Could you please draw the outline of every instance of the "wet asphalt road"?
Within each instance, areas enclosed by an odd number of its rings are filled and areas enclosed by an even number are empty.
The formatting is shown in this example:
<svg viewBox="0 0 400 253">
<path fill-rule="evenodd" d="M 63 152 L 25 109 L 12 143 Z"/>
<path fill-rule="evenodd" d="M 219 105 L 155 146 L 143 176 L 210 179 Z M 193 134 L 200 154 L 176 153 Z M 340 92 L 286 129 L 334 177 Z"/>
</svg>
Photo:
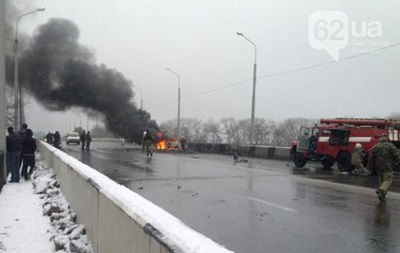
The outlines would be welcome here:
<svg viewBox="0 0 400 253">
<path fill-rule="evenodd" d="M 375 193 L 376 177 L 360 177 L 340 175 L 331 171 L 323 171 L 318 164 L 309 165 L 304 169 L 297 169 L 289 162 L 255 159 L 250 159 L 248 163 L 233 163 L 232 157 L 215 155 L 170 153 L 155 153 L 153 159 L 149 160 L 140 150 L 127 149 L 116 144 L 93 143 L 91 151 L 81 151 L 78 146 L 63 146 L 64 151 L 122 184 L 163 208 L 183 221 L 189 226 L 234 251 L 243 253 L 334 252 L 387 252 L 400 253 L 400 194 L 390 192 L 385 202 L 380 202 Z M 392 190 L 399 193 L 399 182 L 396 178 Z"/>
</svg>

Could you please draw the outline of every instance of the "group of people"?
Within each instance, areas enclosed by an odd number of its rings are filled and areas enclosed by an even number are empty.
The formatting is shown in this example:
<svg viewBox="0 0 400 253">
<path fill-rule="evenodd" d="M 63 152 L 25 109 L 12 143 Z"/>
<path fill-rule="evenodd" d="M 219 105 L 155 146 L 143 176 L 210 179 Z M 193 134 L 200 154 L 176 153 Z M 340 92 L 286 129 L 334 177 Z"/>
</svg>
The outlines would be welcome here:
<svg viewBox="0 0 400 253">
<path fill-rule="evenodd" d="M 378 182 L 379 186 L 376 192 L 380 200 L 384 200 L 389 188 L 393 181 L 393 170 L 396 164 L 400 162 L 400 156 L 396 148 L 390 141 L 387 134 L 383 134 L 380 138 L 379 143 L 373 147 L 369 155 L 366 168 L 364 165 L 367 153 L 362 147 L 363 146 L 359 143 L 356 144 L 351 159 L 351 163 L 354 167 L 353 174 L 356 175 L 366 176 L 370 175 L 372 171 L 376 171 L 378 178 Z"/>
<path fill-rule="evenodd" d="M 62 147 L 60 146 L 61 142 L 61 136 L 59 132 L 57 130 L 54 134 L 50 132 L 47 134 L 45 138 L 47 143 L 51 144 L 52 145 L 57 148 L 58 148 Z"/>
<path fill-rule="evenodd" d="M 10 183 L 18 183 L 21 177 L 28 181 L 35 167 L 35 152 L 37 148 L 36 141 L 33 136 L 33 132 L 25 122 L 17 133 L 12 126 L 8 127 L 7 130 L 8 134 L 6 138 L 7 164 L 8 171 L 11 175 Z M 46 142 L 60 149 L 61 137 L 60 133 L 57 130 L 54 134 L 50 132 L 45 136 Z M 90 149 L 92 138 L 89 130 L 86 134 L 86 132 L 83 130 L 80 136 L 81 147 L 83 151 L 85 149 Z"/>
<path fill-rule="evenodd" d="M 10 183 L 17 183 L 20 181 L 20 177 L 22 177 L 28 181 L 35 167 L 35 152 L 37 148 L 35 139 L 33 137 L 33 131 L 29 129 L 27 124 L 23 123 L 19 131 L 15 132 L 13 127 L 8 127 L 7 130 L 8 134 L 6 138 L 7 162 L 8 173 L 11 173 L 11 178 Z M 23 166 L 20 173 L 21 164 Z"/>
<path fill-rule="evenodd" d="M 82 150 L 86 149 L 89 150 L 90 148 L 90 144 L 91 146 L 92 139 L 90 131 L 89 131 L 86 133 L 84 129 L 80 135 L 81 148 Z"/>
<path fill-rule="evenodd" d="M 86 149 L 89 150 L 91 145 L 92 139 L 90 131 L 89 130 L 86 134 L 85 130 L 83 130 L 79 138 L 80 138 L 81 148 L 82 150 Z M 53 135 L 50 131 L 46 136 L 46 142 L 52 145 L 57 148 L 60 148 L 61 140 L 61 136 L 59 132 L 57 130 Z"/>
</svg>

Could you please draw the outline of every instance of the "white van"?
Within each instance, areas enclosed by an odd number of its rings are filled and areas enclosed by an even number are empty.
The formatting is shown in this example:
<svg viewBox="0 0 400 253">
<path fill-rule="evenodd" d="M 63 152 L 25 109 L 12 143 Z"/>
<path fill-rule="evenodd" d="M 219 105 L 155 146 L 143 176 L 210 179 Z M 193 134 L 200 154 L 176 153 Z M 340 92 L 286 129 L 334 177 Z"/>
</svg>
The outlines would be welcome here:
<svg viewBox="0 0 400 253">
<path fill-rule="evenodd" d="M 79 145 L 80 143 L 80 138 L 79 133 L 75 132 L 71 132 L 67 134 L 66 139 L 66 144 L 69 145 L 71 143 L 75 143 Z"/>
</svg>

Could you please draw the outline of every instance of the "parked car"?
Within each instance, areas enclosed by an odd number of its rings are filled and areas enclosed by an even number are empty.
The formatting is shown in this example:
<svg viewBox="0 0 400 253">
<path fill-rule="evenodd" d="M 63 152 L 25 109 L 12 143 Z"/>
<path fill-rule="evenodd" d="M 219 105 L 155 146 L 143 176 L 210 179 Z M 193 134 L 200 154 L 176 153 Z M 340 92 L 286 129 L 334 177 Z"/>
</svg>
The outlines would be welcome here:
<svg viewBox="0 0 400 253">
<path fill-rule="evenodd" d="M 69 145 L 71 143 L 76 143 L 78 146 L 80 143 L 80 138 L 79 133 L 75 132 L 71 132 L 67 134 L 66 139 L 66 144 Z"/>
<path fill-rule="evenodd" d="M 171 139 L 167 141 L 169 142 L 168 143 L 167 146 L 168 150 L 179 150 L 179 142 L 175 139 Z"/>
</svg>

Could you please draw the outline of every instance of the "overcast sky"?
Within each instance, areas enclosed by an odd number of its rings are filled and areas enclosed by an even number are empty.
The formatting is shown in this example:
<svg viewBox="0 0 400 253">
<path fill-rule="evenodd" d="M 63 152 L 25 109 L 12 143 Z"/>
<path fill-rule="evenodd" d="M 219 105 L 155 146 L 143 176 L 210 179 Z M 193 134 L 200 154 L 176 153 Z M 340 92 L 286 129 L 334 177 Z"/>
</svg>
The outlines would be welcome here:
<svg viewBox="0 0 400 253">
<path fill-rule="evenodd" d="M 181 76 L 181 117 L 193 117 L 207 120 L 211 118 L 218 120 L 225 117 L 250 118 L 254 56 L 254 47 L 242 37 L 235 34 L 240 31 L 257 45 L 257 64 L 256 117 L 277 120 L 293 117 L 319 118 L 324 117 L 359 117 L 386 116 L 393 112 L 400 112 L 400 70 L 400 46 L 394 46 L 380 52 L 347 59 L 358 54 L 357 50 L 376 50 L 376 46 L 353 46 L 357 42 L 377 41 L 392 45 L 400 42 L 400 32 L 399 1 L 356 0 L 351 1 L 283 0 L 278 1 L 256 0 L 241 1 L 225 0 L 203 0 L 199 1 L 179 0 L 149 0 L 145 1 L 127 0 L 110 1 L 102 0 L 35 0 L 37 7 L 45 7 L 47 11 L 24 17 L 20 23 L 21 30 L 31 35 L 35 28 L 54 16 L 72 20 L 81 29 L 80 42 L 94 52 L 98 64 L 102 63 L 119 71 L 143 91 L 143 106 L 158 123 L 177 117 L 178 78 L 164 68 L 169 67 Z M 333 61 L 333 57 L 324 50 L 317 50 L 309 44 L 309 16 L 316 11 L 339 11 L 348 16 L 348 43 L 339 53 L 340 61 L 318 67 L 271 77 L 267 75 L 305 68 Z M 27 120 L 32 128 L 48 131 L 64 130 L 80 123 L 86 128 L 86 116 L 70 116 L 77 113 L 65 112 L 49 113 L 32 101 L 27 108 Z M 351 22 L 359 32 L 363 25 L 371 26 L 377 22 L 382 26 L 381 37 L 355 37 Z M 140 108 L 140 92 L 135 95 L 134 101 Z"/>
</svg>

